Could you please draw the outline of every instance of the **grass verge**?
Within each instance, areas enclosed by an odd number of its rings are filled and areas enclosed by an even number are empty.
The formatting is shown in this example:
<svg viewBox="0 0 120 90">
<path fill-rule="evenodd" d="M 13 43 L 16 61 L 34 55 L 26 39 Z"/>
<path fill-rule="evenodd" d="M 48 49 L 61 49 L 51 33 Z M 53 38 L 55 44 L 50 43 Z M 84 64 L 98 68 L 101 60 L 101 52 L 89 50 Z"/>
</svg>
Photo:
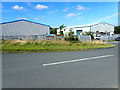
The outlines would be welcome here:
<svg viewBox="0 0 120 90">
<path fill-rule="evenodd" d="M 93 49 L 102 48 L 115 47 L 115 45 L 106 43 L 101 41 L 84 42 L 71 42 L 60 40 L 50 40 L 46 41 L 48 40 L 44 41 L 46 40 L 41 41 L 35 40 L 29 40 L 25 41 L 21 40 L 5 40 L 4 42 L 3 40 L 1 44 L 2 48 L 2 52 L 5 53 L 24 53 L 39 52 L 53 52 L 68 51 L 80 51 Z"/>
</svg>

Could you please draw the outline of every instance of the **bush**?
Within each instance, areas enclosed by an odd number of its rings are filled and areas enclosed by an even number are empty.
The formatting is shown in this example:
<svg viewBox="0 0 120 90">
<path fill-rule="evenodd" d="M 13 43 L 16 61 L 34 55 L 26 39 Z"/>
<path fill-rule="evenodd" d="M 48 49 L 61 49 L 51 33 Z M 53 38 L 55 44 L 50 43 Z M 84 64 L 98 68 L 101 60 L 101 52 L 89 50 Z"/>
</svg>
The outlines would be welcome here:
<svg viewBox="0 0 120 90">
<path fill-rule="evenodd" d="M 70 36 L 66 37 L 65 36 L 64 40 L 69 41 L 78 41 L 78 37 Z"/>
<path fill-rule="evenodd" d="M 94 40 L 94 34 L 93 36 L 94 32 L 85 32 L 85 35 L 90 35 L 92 40 Z"/>
</svg>

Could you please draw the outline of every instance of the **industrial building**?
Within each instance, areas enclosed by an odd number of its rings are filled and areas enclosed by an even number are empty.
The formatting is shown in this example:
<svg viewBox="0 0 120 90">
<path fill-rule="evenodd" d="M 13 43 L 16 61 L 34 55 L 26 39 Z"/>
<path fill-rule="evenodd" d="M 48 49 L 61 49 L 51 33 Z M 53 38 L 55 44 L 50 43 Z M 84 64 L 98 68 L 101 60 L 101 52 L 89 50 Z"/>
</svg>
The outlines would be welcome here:
<svg viewBox="0 0 120 90">
<path fill-rule="evenodd" d="M 20 20 L 13 21 L 1 23 L 0 26 L 1 28 L 2 26 L 2 39 L 19 39 L 23 40 L 30 39 L 37 39 L 41 40 L 45 38 L 45 36 L 50 34 L 50 26 L 48 25 L 43 24 L 35 22 L 22 19 Z"/>
<path fill-rule="evenodd" d="M 103 22 L 99 23 L 92 24 L 82 25 L 72 26 L 66 27 L 61 30 L 65 36 L 69 34 L 68 33 L 70 32 L 71 29 L 74 33 L 74 35 L 84 35 L 85 32 L 94 32 L 94 36 L 101 36 L 108 35 L 109 36 L 114 34 L 114 26 L 110 24 Z M 60 29 L 58 29 L 57 32 L 58 36 L 60 33 L 59 34 L 60 30 Z"/>
</svg>

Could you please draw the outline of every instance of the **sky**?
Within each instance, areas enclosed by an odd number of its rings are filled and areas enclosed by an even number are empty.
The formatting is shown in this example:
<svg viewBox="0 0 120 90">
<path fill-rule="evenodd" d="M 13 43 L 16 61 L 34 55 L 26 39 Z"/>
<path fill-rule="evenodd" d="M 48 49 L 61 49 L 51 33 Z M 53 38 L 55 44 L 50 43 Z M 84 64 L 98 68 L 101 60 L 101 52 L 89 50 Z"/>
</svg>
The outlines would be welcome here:
<svg viewBox="0 0 120 90">
<path fill-rule="evenodd" d="M 0 22 L 7 22 L 21 19 L 25 19 L 27 20 L 36 22 L 44 24 L 49 25 L 52 27 L 58 27 L 63 24 L 67 26 L 81 25 L 88 24 L 103 22 L 105 22 L 116 26 L 117 24 L 118 26 L 118 14 L 119 16 L 118 9 L 118 3 L 116 2 L 2 2 L 2 4 L 0 4 L 0 7 L 2 7 L 2 21 Z"/>
</svg>

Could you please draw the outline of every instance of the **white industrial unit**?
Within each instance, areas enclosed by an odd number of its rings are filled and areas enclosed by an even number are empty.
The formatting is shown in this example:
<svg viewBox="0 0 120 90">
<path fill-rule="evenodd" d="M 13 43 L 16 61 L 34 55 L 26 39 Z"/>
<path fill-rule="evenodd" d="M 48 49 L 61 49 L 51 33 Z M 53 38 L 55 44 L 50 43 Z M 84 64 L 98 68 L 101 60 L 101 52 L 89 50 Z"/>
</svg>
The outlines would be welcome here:
<svg viewBox="0 0 120 90">
<path fill-rule="evenodd" d="M 68 34 L 70 30 L 71 29 L 74 33 L 74 35 L 81 35 L 85 33 L 86 32 L 94 32 L 94 34 L 95 36 L 100 34 L 101 35 L 110 35 L 114 34 L 114 26 L 110 24 L 103 22 L 99 23 L 91 24 L 83 25 L 71 26 L 63 28 L 61 31 L 63 31 L 64 36 L 65 35 L 69 35 Z M 60 29 L 59 30 L 58 28 L 57 33 L 59 36 Z"/>
<path fill-rule="evenodd" d="M 22 19 L 20 20 L 19 20 L 8 22 L 2 23 L 1 22 L 0 27 L 2 27 L 2 37 L 5 37 L 3 38 L 8 37 L 23 37 L 30 36 L 28 37 L 32 36 L 36 36 L 37 37 L 38 36 L 50 34 L 50 26 L 48 25 L 43 24 L 30 21 Z"/>
</svg>

